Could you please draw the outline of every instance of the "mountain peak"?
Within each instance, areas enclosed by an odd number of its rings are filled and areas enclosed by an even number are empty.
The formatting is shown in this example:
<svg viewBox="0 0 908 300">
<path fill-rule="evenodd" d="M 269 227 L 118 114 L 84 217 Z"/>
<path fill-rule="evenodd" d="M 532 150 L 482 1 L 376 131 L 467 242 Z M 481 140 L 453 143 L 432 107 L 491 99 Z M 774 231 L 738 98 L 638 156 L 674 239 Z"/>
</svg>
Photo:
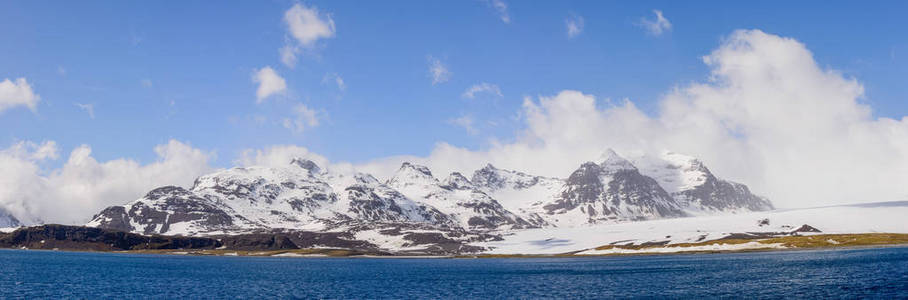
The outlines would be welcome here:
<svg viewBox="0 0 908 300">
<path fill-rule="evenodd" d="M 398 169 L 398 173 L 402 172 L 411 171 L 409 170 L 415 171 L 426 176 L 433 176 L 429 168 L 425 166 L 421 165 L 413 164 L 409 162 L 403 162 L 399 170 Z"/>
<path fill-rule="evenodd" d="M 468 189 L 473 187 L 473 183 L 460 173 L 458 172 L 453 172 L 443 181 L 443 185 L 449 187 L 456 189 Z"/>
<path fill-rule="evenodd" d="M 404 162 L 392 178 L 387 182 L 393 186 L 410 185 L 418 183 L 426 184 L 437 183 L 437 179 L 432 174 L 428 167 L 407 162 Z"/>
<path fill-rule="evenodd" d="M 605 170 L 609 171 L 628 170 L 638 170 L 631 162 L 617 154 L 612 148 L 607 148 L 597 161 L 597 164 Z"/>
<path fill-rule="evenodd" d="M 307 170 L 312 174 L 316 174 L 320 172 L 321 168 L 314 162 L 310 160 L 302 158 L 294 158 L 291 160 L 291 164 Z"/>
</svg>

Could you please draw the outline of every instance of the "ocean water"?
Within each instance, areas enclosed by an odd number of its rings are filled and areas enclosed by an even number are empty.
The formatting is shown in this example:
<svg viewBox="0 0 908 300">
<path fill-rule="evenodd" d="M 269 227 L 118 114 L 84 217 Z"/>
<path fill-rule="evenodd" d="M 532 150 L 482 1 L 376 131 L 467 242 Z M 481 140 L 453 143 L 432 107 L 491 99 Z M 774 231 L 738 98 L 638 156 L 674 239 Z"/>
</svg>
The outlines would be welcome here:
<svg viewBox="0 0 908 300">
<path fill-rule="evenodd" d="M 908 247 L 897 248 L 658 256 L 530 259 L 451 259 L 208 257 L 10 250 L 0 250 L 0 290 L 2 298 L 348 298 L 468 298 L 472 299 L 519 298 L 716 298 L 908 298 Z"/>
</svg>

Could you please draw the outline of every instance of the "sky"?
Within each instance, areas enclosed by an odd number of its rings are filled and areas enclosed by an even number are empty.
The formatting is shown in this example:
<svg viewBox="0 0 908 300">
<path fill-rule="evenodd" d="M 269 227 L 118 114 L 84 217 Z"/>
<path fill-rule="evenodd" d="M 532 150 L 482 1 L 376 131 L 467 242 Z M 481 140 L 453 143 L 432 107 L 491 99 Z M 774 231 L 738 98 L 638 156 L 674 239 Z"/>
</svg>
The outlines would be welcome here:
<svg viewBox="0 0 908 300">
<path fill-rule="evenodd" d="M 564 178 L 578 165 L 610 147 L 625 155 L 673 150 L 699 157 L 719 176 L 743 182 L 783 207 L 908 199 L 908 126 L 902 118 L 908 114 L 908 20 L 900 15 L 908 6 L 905 2 L 762 1 L 755 3 L 652 1 L 627 2 L 579 1 L 523 2 L 499 0 L 465 1 L 349 1 L 145 2 L 100 1 L 86 2 L 0 1 L 0 115 L 0 170 L 0 205 L 23 219 L 80 223 L 105 206 L 132 201 L 157 184 L 189 185 L 196 176 L 218 169 L 251 164 L 281 164 L 291 156 L 311 156 L 326 164 L 388 176 L 404 159 L 424 163 L 440 173 L 470 170 L 487 163 Z M 55 212 L 62 204 L 74 212 Z"/>
</svg>

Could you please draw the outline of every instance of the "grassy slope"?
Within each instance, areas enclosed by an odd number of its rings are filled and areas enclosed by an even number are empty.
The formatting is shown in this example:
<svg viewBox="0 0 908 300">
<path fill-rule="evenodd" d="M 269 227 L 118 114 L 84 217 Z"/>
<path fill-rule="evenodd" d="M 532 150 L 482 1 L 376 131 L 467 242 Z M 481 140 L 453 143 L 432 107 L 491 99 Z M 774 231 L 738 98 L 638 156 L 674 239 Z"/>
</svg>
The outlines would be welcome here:
<svg viewBox="0 0 908 300">
<path fill-rule="evenodd" d="M 767 245 L 780 244 L 788 249 L 832 248 L 839 247 L 879 246 L 896 245 L 908 245 L 908 234 L 884 233 L 866 233 L 864 234 L 824 234 L 789 236 L 758 239 L 724 239 L 692 243 L 684 243 L 668 245 L 607 245 L 595 248 L 595 250 L 623 249 L 630 250 L 640 250 L 640 253 L 626 254 L 581 255 L 585 256 L 606 256 L 629 255 L 672 254 L 674 253 L 646 253 L 646 249 L 679 248 L 677 253 L 713 253 L 759 251 L 768 251 L 779 250 L 770 248 L 762 249 L 752 249 L 736 251 L 684 251 L 684 248 L 724 244 L 742 244 L 752 242 L 756 242 Z M 530 255 L 508 254 L 490 254 L 462 257 L 490 258 L 551 257 L 578 257 L 577 252 L 573 252 L 554 255 Z"/>
</svg>

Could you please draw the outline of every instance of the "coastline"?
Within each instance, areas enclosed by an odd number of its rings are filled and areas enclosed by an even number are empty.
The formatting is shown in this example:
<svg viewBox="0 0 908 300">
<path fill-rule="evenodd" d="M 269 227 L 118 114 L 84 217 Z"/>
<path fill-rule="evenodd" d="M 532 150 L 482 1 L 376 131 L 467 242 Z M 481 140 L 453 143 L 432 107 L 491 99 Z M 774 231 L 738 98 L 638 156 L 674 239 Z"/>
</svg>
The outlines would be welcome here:
<svg viewBox="0 0 908 300">
<path fill-rule="evenodd" d="M 808 250 L 839 250 L 908 247 L 908 234 L 890 233 L 858 233 L 856 234 L 819 234 L 753 239 L 721 239 L 697 243 L 654 246 L 626 245 L 607 245 L 595 248 L 556 254 L 493 254 L 487 253 L 452 255 L 416 255 L 409 253 L 394 254 L 390 252 L 380 253 L 347 249 L 323 248 L 265 250 L 207 249 L 163 249 L 117 250 L 79 249 L 56 248 L 52 249 L 19 247 L 1 249 L 8 250 L 53 251 L 95 253 L 166 255 L 191 256 L 248 257 L 305 258 L 366 258 L 389 259 L 462 259 L 503 258 L 583 258 L 625 256 L 657 256 L 674 255 L 773 252 Z M 700 250 L 702 246 L 716 246 L 750 244 L 756 243 L 770 246 L 738 249 L 718 247 L 714 250 Z M 614 252 L 594 252 L 612 249 L 627 250 Z"/>
</svg>

